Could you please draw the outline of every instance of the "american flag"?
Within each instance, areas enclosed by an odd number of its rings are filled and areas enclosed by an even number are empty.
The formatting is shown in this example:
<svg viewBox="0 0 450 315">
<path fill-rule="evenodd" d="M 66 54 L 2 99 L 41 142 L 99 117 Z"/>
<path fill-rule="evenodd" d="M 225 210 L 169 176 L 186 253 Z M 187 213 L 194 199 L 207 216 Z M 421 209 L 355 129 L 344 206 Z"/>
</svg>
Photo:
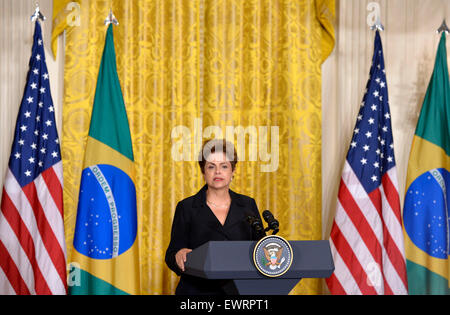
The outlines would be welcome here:
<svg viewBox="0 0 450 315">
<path fill-rule="evenodd" d="M 330 237 L 330 242 L 335 265 L 335 270 L 332 276 L 326 280 L 331 294 L 407 294 L 407 283 L 403 236 L 392 130 L 385 70 L 381 39 L 378 30 L 375 35 L 374 52 L 369 78 L 346 159 L 341 179 L 335 216 Z"/>
<path fill-rule="evenodd" d="M 40 23 L 36 21 L 32 50 L 26 84 L 16 123 L 14 139 L 2 194 L 0 218 L 0 294 L 66 294 L 66 272 L 62 190 L 63 176 L 59 141 L 55 121 L 54 108 L 50 92 L 49 77 L 46 64 Z"/>
</svg>

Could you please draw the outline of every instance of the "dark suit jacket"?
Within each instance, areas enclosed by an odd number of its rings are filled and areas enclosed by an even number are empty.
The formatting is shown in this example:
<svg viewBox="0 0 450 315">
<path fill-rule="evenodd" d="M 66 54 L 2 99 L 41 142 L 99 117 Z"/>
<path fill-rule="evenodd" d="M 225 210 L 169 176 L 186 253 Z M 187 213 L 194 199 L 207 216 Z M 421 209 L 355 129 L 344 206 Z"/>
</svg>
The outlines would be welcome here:
<svg viewBox="0 0 450 315">
<path fill-rule="evenodd" d="M 220 241 L 257 240 L 258 238 L 246 220 L 249 215 L 260 217 L 258 209 L 254 199 L 247 196 L 236 193 L 230 190 L 231 202 L 230 208 L 225 222 L 223 227 L 206 202 L 206 193 L 207 188 L 206 184 L 196 195 L 187 198 L 181 201 L 177 205 L 172 225 L 171 240 L 169 246 L 166 252 L 165 260 L 169 268 L 177 274 L 182 276 L 176 290 L 176 294 L 184 295 L 217 294 L 223 294 L 221 287 L 224 281 L 216 280 L 208 280 L 186 275 L 179 269 L 175 259 L 175 255 L 180 249 L 185 248 L 194 249 L 209 241 Z"/>
</svg>

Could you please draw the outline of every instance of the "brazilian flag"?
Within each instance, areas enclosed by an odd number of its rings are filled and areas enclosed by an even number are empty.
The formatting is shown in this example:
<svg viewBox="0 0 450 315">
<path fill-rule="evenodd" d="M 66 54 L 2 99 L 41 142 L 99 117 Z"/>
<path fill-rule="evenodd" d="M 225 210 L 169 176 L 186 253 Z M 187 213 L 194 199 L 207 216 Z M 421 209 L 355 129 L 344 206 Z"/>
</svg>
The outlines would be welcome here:
<svg viewBox="0 0 450 315">
<path fill-rule="evenodd" d="M 433 74 L 424 101 L 418 122 L 412 145 L 408 167 L 405 202 L 403 214 L 405 237 L 405 246 L 409 292 L 411 294 L 449 294 L 450 267 L 449 262 L 449 248 L 450 162 L 450 88 L 448 71 L 445 33 L 443 32 L 439 45 Z"/>
<path fill-rule="evenodd" d="M 134 161 L 130 130 L 120 84 L 117 73 L 112 24 L 107 29 L 105 44 L 98 77 L 81 179 L 71 268 L 71 274 L 79 275 L 79 281 L 73 281 L 73 285 L 69 287 L 69 294 L 139 294 L 139 262 L 137 238 L 137 219 Z"/>
</svg>

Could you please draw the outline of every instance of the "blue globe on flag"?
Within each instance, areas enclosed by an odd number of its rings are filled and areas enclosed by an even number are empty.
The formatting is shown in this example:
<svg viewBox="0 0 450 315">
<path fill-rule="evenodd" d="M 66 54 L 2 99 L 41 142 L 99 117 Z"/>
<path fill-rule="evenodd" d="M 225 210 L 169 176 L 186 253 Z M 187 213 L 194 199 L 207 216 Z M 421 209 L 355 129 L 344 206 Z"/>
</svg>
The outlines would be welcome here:
<svg viewBox="0 0 450 315">
<path fill-rule="evenodd" d="M 80 253 L 91 258 L 98 259 L 110 259 L 118 256 L 128 250 L 134 243 L 137 233 L 137 224 L 135 192 L 134 183 L 127 174 L 118 168 L 110 165 L 94 165 L 83 170 L 77 215 L 77 220 L 74 241 L 74 247 Z"/>
<path fill-rule="evenodd" d="M 406 232 L 414 244 L 429 255 L 436 258 L 447 259 L 448 253 L 448 241 L 447 237 L 448 233 L 449 207 L 448 203 L 450 200 L 450 173 L 446 170 L 442 168 L 432 170 L 421 175 L 410 185 L 405 197 L 404 218 L 404 224 Z M 444 212 L 447 208 L 447 213 Z"/>
</svg>

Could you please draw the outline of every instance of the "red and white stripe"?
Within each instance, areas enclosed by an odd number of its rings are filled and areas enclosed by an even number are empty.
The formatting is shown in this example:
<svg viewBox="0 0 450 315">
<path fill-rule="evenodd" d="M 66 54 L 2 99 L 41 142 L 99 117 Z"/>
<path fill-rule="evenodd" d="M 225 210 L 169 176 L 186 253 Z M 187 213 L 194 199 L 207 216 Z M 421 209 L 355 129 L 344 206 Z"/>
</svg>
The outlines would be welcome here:
<svg viewBox="0 0 450 315">
<path fill-rule="evenodd" d="M 332 294 L 407 294 L 407 283 L 403 236 L 396 170 L 395 166 L 383 176 L 381 185 L 369 194 L 365 190 L 348 162 L 346 161 L 340 184 L 336 213 L 330 237 L 330 243 L 335 266 L 335 270 L 332 276 L 327 279 L 327 284 Z"/>
<path fill-rule="evenodd" d="M 66 267 L 66 257 L 64 227 L 62 191 L 63 186 L 62 177 L 62 162 L 59 162 L 39 175 L 34 181 L 22 188 L 10 170 L 7 171 L 2 197 L 0 217 L 0 294 L 67 294 Z"/>
</svg>

